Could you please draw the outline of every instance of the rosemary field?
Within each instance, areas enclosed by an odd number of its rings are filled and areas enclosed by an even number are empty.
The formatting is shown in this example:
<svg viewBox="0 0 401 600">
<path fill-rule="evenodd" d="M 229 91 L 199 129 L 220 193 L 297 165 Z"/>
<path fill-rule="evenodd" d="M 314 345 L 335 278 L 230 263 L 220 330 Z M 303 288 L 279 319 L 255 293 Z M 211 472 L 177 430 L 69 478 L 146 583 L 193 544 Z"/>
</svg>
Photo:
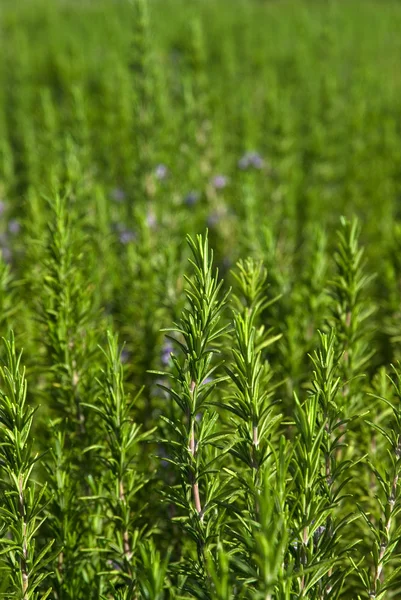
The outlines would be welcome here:
<svg viewBox="0 0 401 600">
<path fill-rule="evenodd" d="M 22 600 L 296 600 L 394 600 L 401 597 L 401 66 L 401 4 L 395 0 L 162 0 L 2 0 L 0 7 L 0 355 L 0 598 Z"/>
</svg>

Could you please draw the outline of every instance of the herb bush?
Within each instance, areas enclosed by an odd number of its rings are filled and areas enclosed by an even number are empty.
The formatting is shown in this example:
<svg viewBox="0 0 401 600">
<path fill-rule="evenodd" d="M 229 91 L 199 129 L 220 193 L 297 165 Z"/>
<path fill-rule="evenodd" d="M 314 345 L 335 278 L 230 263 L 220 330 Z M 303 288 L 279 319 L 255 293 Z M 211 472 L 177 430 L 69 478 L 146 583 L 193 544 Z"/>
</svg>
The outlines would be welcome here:
<svg viewBox="0 0 401 600">
<path fill-rule="evenodd" d="M 0 82 L 0 324 L 0 597 L 24 600 L 177 599 L 395 599 L 400 597 L 401 475 L 401 125 L 401 4 L 393 1 L 141 0 L 123 1 L 3 0 L 0 7 L 1 50 Z"/>
</svg>

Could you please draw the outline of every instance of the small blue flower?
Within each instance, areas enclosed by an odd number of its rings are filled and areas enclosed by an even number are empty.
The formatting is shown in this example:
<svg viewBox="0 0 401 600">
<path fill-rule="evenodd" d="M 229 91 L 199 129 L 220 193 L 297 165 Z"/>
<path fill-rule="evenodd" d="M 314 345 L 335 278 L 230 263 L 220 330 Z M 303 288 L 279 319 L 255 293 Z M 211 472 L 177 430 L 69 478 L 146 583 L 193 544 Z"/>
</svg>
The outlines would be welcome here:
<svg viewBox="0 0 401 600">
<path fill-rule="evenodd" d="M 155 173 L 156 178 L 161 181 L 162 180 L 166 179 L 166 178 L 168 175 L 168 170 L 167 166 L 163 164 L 160 164 L 156 166 Z"/>
<path fill-rule="evenodd" d="M 126 194 L 122 188 L 116 188 L 112 190 L 110 195 L 112 200 L 114 200 L 116 202 L 122 203 L 126 198 Z"/>
<path fill-rule="evenodd" d="M 219 190 L 223 189 L 227 186 L 228 182 L 228 178 L 224 175 L 219 174 L 214 177 L 212 181 L 214 188 Z"/>
<path fill-rule="evenodd" d="M 250 165 L 256 169 L 262 169 L 264 165 L 264 161 L 262 157 L 256 152 L 251 152 L 250 155 Z"/>
<path fill-rule="evenodd" d="M 106 564 L 114 570 L 112 571 L 122 571 L 122 567 L 119 562 L 111 560 L 107 560 Z"/>
<path fill-rule="evenodd" d="M 231 257 L 227 256 L 226 255 L 223 259 L 222 264 L 223 268 L 226 270 L 230 269 L 232 266 L 232 261 Z"/>
<path fill-rule="evenodd" d="M 216 226 L 219 222 L 221 218 L 220 214 L 219 214 L 216 212 L 212 213 L 207 217 L 207 226 L 212 228 Z"/>
<path fill-rule="evenodd" d="M 135 235 L 132 231 L 128 230 L 125 230 L 121 232 L 119 236 L 120 242 L 123 244 L 127 244 L 135 240 Z"/>
<path fill-rule="evenodd" d="M 326 530 L 326 528 L 324 525 L 320 525 L 315 531 L 313 537 L 314 537 L 314 541 L 316 544 L 319 540 L 324 534 Z"/>
<path fill-rule="evenodd" d="M 1 248 L 2 257 L 4 261 L 4 262 L 8 263 L 11 262 L 12 258 L 12 253 L 10 248 L 6 246 L 5 246 Z"/>
<path fill-rule="evenodd" d="M 127 349 L 123 348 L 121 352 L 120 359 L 121 363 L 124 364 L 128 363 L 128 362 L 130 359 L 131 354 Z"/>
<path fill-rule="evenodd" d="M 18 220 L 14 219 L 13 219 L 9 222 L 8 227 L 8 229 L 10 233 L 15 234 L 19 233 L 21 226 Z"/>
<path fill-rule="evenodd" d="M 242 170 L 246 170 L 249 166 L 249 159 L 247 155 L 244 155 L 238 162 L 238 167 Z"/>
<path fill-rule="evenodd" d="M 172 354 L 174 348 L 173 347 L 172 343 L 168 338 L 164 343 L 162 348 L 161 355 L 161 363 L 165 366 L 167 366 L 171 364 L 171 352 Z"/>
<path fill-rule="evenodd" d="M 170 458 L 169 457 L 165 449 L 162 445 L 159 445 L 159 455 L 158 455 L 161 460 L 161 465 L 164 469 L 165 468 L 169 466 L 169 461 L 164 459 Z"/>
<path fill-rule="evenodd" d="M 264 165 L 264 160 L 258 152 L 254 151 L 250 151 L 245 153 L 238 162 L 238 167 L 242 170 L 246 170 L 250 168 L 258 169 L 262 169 Z"/>
<path fill-rule="evenodd" d="M 184 199 L 184 203 L 188 206 L 194 206 L 198 201 L 200 196 L 199 192 L 193 191 L 191 191 L 186 195 Z"/>
</svg>

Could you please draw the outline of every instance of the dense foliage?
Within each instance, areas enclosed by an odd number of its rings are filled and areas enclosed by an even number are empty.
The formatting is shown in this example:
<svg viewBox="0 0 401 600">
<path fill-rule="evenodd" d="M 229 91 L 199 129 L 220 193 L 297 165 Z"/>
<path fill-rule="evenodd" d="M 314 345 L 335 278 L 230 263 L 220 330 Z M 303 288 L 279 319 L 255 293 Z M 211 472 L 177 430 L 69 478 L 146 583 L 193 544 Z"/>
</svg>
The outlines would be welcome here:
<svg viewBox="0 0 401 600">
<path fill-rule="evenodd" d="M 401 4 L 395 1 L 147 0 L 1 0 L 0 15 L 0 325 L 0 597 L 27 600 L 158 600 L 194 598 L 201 600 L 396 599 L 401 592 L 401 202 Z"/>
</svg>

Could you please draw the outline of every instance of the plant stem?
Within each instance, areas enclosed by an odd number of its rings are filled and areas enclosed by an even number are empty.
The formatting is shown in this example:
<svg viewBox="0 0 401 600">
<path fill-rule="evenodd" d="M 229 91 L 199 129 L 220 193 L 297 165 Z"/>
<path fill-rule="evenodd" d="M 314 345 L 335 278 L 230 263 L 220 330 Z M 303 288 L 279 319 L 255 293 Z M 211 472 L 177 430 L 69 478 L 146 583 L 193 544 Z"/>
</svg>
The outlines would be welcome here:
<svg viewBox="0 0 401 600">
<path fill-rule="evenodd" d="M 25 509 L 23 486 L 23 480 L 21 474 L 18 479 L 19 491 L 19 508 L 20 514 L 22 521 L 22 533 L 23 537 L 22 548 L 22 553 L 20 561 L 21 573 L 22 573 L 23 595 L 23 600 L 28 600 L 28 597 L 27 593 L 29 584 L 29 580 L 27 560 L 27 546 L 28 542 L 27 537 L 27 527 Z"/>
<path fill-rule="evenodd" d="M 199 517 L 202 522 L 203 520 L 202 507 L 200 499 L 199 487 L 195 474 L 194 480 L 192 484 L 192 489 L 195 508 Z M 189 449 L 191 454 L 194 458 L 196 451 L 195 430 L 195 422 L 194 418 L 190 415 L 190 426 Z M 193 398 L 196 387 L 196 383 L 192 380 L 191 387 L 191 393 Z"/>
</svg>

